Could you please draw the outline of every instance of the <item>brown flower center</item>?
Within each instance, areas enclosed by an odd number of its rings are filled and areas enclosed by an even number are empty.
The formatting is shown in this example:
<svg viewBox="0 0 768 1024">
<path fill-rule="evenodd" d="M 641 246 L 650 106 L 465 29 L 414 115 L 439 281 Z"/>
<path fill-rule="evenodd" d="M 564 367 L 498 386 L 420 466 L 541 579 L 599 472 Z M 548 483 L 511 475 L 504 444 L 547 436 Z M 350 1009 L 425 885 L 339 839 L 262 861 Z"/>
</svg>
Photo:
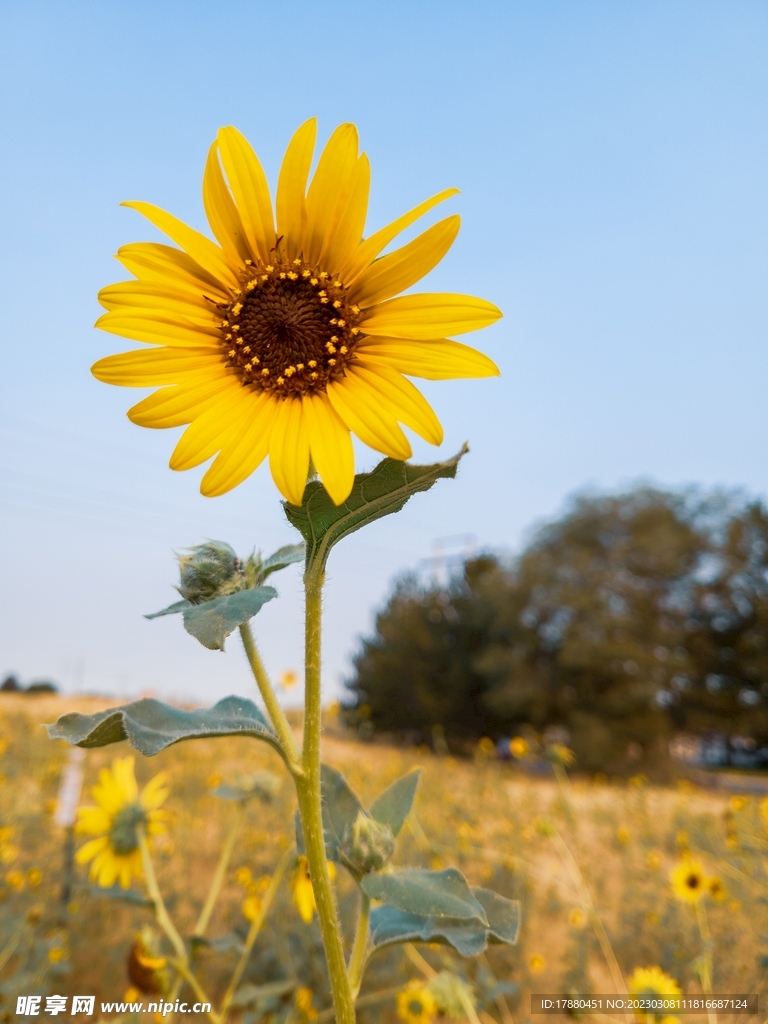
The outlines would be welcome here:
<svg viewBox="0 0 768 1024">
<path fill-rule="evenodd" d="M 235 368 L 243 383 L 284 397 L 316 390 L 325 390 L 329 381 L 343 377 L 361 331 L 357 326 L 360 308 L 348 302 L 343 284 L 326 272 L 316 270 L 299 259 L 289 262 L 276 259 L 273 265 L 249 264 L 242 291 L 229 306 L 222 307 L 224 318 L 221 324 L 222 338 L 228 364 Z"/>
</svg>

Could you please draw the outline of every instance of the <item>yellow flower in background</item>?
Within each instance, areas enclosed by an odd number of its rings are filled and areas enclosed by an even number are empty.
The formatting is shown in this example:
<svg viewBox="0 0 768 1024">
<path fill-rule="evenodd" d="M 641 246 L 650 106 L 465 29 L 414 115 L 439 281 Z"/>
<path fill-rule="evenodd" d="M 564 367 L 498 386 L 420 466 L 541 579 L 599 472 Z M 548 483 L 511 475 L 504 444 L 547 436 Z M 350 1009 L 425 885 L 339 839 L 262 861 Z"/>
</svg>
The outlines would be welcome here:
<svg viewBox="0 0 768 1024">
<path fill-rule="evenodd" d="M 529 967 L 532 973 L 540 973 L 546 968 L 546 960 L 541 954 L 535 954 L 529 958 Z"/>
<path fill-rule="evenodd" d="M 261 913 L 262 901 L 258 896 L 250 895 L 243 902 L 241 909 L 244 917 L 251 923 L 257 919 Z"/>
<path fill-rule="evenodd" d="M 583 928 L 587 921 L 587 915 L 581 908 L 574 908 L 569 913 L 568 920 L 572 928 L 579 929 Z"/>
<path fill-rule="evenodd" d="M 41 884 L 43 877 L 42 871 L 36 867 L 30 867 L 27 872 L 27 880 L 31 888 L 35 888 Z"/>
<path fill-rule="evenodd" d="M 626 826 L 622 825 L 617 828 L 616 833 L 617 840 L 623 845 L 626 845 L 629 841 L 631 837 L 631 834 L 629 830 Z"/>
<path fill-rule="evenodd" d="M 428 988 L 421 982 L 417 980 L 413 980 L 402 990 L 397 995 L 397 1015 L 404 1024 L 429 1024 L 437 1012 L 437 1009 L 434 998 Z"/>
<path fill-rule="evenodd" d="M 285 689 L 291 689 L 297 685 L 298 681 L 298 674 L 292 670 L 286 670 L 281 673 L 279 680 L 280 686 Z"/>
<path fill-rule="evenodd" d="M 433 410 L 407 376 L 434 380 L 498 375 L 496 364 L 477 351 L 446 337 L 487 327 L 502 315 L 495 305 L 473 296 L 448 293 L 399 294 L 424 277 L 446 255 L 459 229 L 458 214 L 445 218 L 405 245 L 381 257 L 381 253 L 404 230 L 458 190 L 445 190 L 363 240 L 370 183 L 369 159 L 359 152 L 355 125 L 343 124 L 332 133 L 307 188 L 316 135 L 316 120 L 311 118 L 293 134 L 280 170 L 274 210 L 265 174 L 253 148 L 235 127 L 222 128 L 210 149 L 203 179 L 203 201 L 215 242 L 151 203 L 127 202 L 177 244 L 136 243 L 122 247 L 116 257 L 135 278 L 104 288 L 98 298 L 107 311 L 96 323 L 99 328 L 150 346 L 100 360 L 92 369 L 98 379 L 116 385 L 160 388 L 128 411 L 137 425 L 156 428 L 189 425 L 170 458 L 171 469 L 189 469 L 217 456 L 201 480 L 201 492 L 209 497 L 225 493 L 246 479 L 268 455 L 274 483 L 288 500 L 300 505 L 311 461 L 335 503 L 343 502 L 351 490 L 355 468 L 351 433 L 377 451 L 402 461 L 412 454 L 401 423 L 432 444 L 441 444 L 444 432 Z"/>
<path fill-rule="evenodd" d="M 24 888 L 25 880 L 23 873 L 18 870 L 11 870 L 6 875 L 6 881 L 10 888 L 16 891 L 19 891 Z"/>
<path fill-rule="evenodd" d="M 670 879 L 675 896 L 682 901 L 694 904 L 703 896 L 707 888 L 707 877 L 704 872 L 702 865 L 698 862 L 689 858 L 685 858 L 674 867 L 670 875 Z"/>
<path fill-rule="evenodd" d="M 656 997 L 679 997 L 682 993 L 675 980 L 664 973 L 659 967 L 655 966 L 647 968 L 636 968 L 628 982 L 628 993 L 635 996 Z M 651 1024 L 657 1021 L 662 1021 L 666 1024 L 671 1024 L 678 1019 L 670 1014 L 637 1013 L 636 1016 L 638 1020 Z"/>
<path fill-rule="evenodd" d="M 293 881 L 293 900 L 303 921 L 308 924 L 312 922 L 316 908 L 315 898 L 306 856 L 300 855 L 298 859 Z M 336 870 L 334 862 L 329 862 L 328 867 L 331 879 L 335 881 Z"/>
<path fill-rule="evenodd" d="M 707 878 L 707 892 L 712 898 L 718 902 L 724 901 L 726 897 L 726 891 L 721 879 L 715 876 Z"/>
<path fill-rule="evenodd" d="M 252 883 L 252 873 L 249 867 L 245 866 L 241 866 L 235 873 L 235 878 L 238 884 L 246 888 Z"/>
<path fill-rule="evenodd" d="M 101 887 L 110 888 L 117 880 L 123 889 L 130 887 L 132 877 L 141 877 L 143 872 L 137 830 L 142 827 L 149 837 L 164 831 L 164 813 L 158 809 L 168 796 L 167 773 L 160 773 L 152 779 L 139 794 L 134 772 L 134 758 L 130 756 L 114 760 L 110 769 L 104 768 L 99 775 L 99 783 L 90 790 L 98 805 L 79 808 L 76 832 L 95 837 L 78 850 L 75 860 L 81 864 L 90 862 L 90 877 Z"/>
<path fill-rule="evenodd" d="M 661 858 L 660 854 L 656 851 L 650 851 L 647 855 L 646 860 L 647 866 L 652 869 L 657 869 L 661 864 Z"/>
<path fill-rule="evenodd" d="M 310 1021 L 316 1020 L 318 1016 L 318 1012 L 313 1003 L 313 994 L 310 988 L 304 987 L 300 987 L 295 991 L 294 1002 L 296 1009 L 303 1018 Z"/>
<path fill-rule="evenodd" d="M 737 813 L 748 805 L 749 801 L 747 797 L 739 795 L 730 796 L 729 805 L 730 810 Z"/>
<path fill-rule="evenodd" d="M 510 741 L 509 748 L 512 756 L 518 759 L 524 759 L 529 756 L 531 751 L 530 744 L 522 737 L 515 737 Z"/>
</svg>

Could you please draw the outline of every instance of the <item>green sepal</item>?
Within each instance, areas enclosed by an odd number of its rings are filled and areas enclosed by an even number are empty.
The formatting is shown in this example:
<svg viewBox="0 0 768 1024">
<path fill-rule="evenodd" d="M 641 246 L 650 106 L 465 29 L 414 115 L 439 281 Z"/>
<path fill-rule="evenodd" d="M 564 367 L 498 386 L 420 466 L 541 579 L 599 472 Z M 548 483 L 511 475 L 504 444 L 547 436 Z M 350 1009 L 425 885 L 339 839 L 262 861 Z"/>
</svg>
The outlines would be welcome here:
<svg viewBox="0 0 768 1024">
<path fill-rule="evenodd" d="M 389 458 L 382 460 L 370 473 L 356 474 L 351 493 L 341 505 L 336 506 L 320 481 L 307 483 L 301 506 L 283 502 L 286 516 L 306 541 L 306 570 L 322 572 L 332 547 L 345 537 L 381 517 L 400 511 L 413 494 L 430 489 L 438 479 L 455 477 L 460 459 L 469 450 L 466 443 L 458 454 L 446 461 L 428 465 L 415 465 Z"/>
<path fill-rule="evenodd" d="M 47 726 L 50 738 L 63 739 L 74 745 L 87 748 L 104 746 L 127 739 L 134 748 L 146 756 L 151 756 L 182 740 L 244 734 L 270 743 L 284 757 L 277 735 L 253 701 L 229 695 L 211 708 L 188 711 L 169 706 L 152 698 L 146 698 L 131 704 L 109 709 L 92 715 L 86 715 L 75 712 L 64 715 L 54 724 Z"/>
<path fill-rule="evenodd" d="M 509 900 L 489 890 L 473 887 L 472 894 L 484 907 L 488 920 L 488 926 L 483 926 L 479 920 L 424 916 L 405 911 L 390 905 L 378 906 L 371 911 L 370 928 L 373 951 L 395 944 L 407 942 L 435 942 L 451 946 L 464 957 L 481 954 L 489 944 L 513 944 L 517 942 L 520 920 L 520 901 Z"/>
<path fill-rule="evenodd" d="M 341 773 L 325 764 L 321 764 L 321 783 L 322 817 L 327 859 L 336 862 L 341 860 L 339 850 L 346 831 L 351 830 L 359 812 L 363 810 L 361 803 L 350 787 Z M 296 843 L 298 853 L 303 856 L 306 852 L 300 818 L 297 811 L 296 816 Z"/>
<path fill-rule="evenodd" d="M 146 908 L 151 908 L 155 905 L 141 893 L 133 889 L 123 889 L 117 884 L 107 888 L 93 885 L 88 887 L 90 894 L 95 897 L 100 898 L 105 898 L 129 903 L 135 906 L 140 906 Z"/>
<path fill-rule="evenodd" d="M 259 612 L 263 605 L 277 596 L 277 592 L 272 586 L 259 586 L 259 587 L 220 597 L 198 605 L 192 605 L 183 611 L 184 628 L 205 647 L 212 650 L 224 650 L 224 642 L 227 636 Z"/>
<path fill-rule="evenodd" d="M 381 824 L 389 826 L 395 838 L 399 833 L 412 807 L 421 774 L 421 769 L 416 769 L 397 780 L 375 800 L 370 810 L 371 815 Z"/>
<path fill-rule="evenodd" d="M 474 895 L 462 873 L 455 868 L 448 868 L 441 871 L 432 871 L 424 869 L 406 869 L 387 874 L 370 874 L 361 881 L 362 890 L 371 898 L 382 901 L 400 910 L 427 918 L 446 918 L 476 921 L 480 926 L 489 927 L 489 923 L 483 906 Z"/>
<path fill-rule="evenodd" d="M 186 608 L 193 607 L 190 602 L 185 599 L 174 603 L 164 609 L 154 613 L 144 615 L 144 618 L 150 620 L 164 616 L 183 612 Z"/>
</svg>

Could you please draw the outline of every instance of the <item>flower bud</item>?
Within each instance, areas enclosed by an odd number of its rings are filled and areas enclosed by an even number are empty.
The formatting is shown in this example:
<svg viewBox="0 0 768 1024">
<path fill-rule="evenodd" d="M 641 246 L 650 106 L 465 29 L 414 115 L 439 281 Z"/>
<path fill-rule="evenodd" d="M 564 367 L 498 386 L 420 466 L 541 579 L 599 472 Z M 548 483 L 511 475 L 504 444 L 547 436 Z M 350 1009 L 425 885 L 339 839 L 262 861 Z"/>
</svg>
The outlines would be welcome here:
<svg viewBox="0 0 768 1024">
<path fill-rule="evenodd" d="M 366 874 L 374 870 L 380 870 L 390 859 L 394 851 L 394 837 L 390 827 L 379 823 L 371 816 L 360 810 L 351 828 L 347 830 L 340 848 L 340 856 L 355 874 Z"/>
<path fill-rule="evenodd" d="M 427 987 L 434 1000 L 435 1005 L 440 1015 L 450 1020 L 460 1021 L 470 1019 L 475 1015 L 475 999 L 471 987 L 459 977 L 448 971 L 443 971 L 430 978 Z"/>
<path fill-rule="evenodd" d="M 187 554 L 178 556 L 180 571 L 180 583 L 176 588 L 182 596 L 192 604 L 197 604 L 214 599 L 222 590 L 241 570 L 240 561 L 231 547 L 223 541 L 209 541 L 204 544 L 191 548 Z"/>
</svg>

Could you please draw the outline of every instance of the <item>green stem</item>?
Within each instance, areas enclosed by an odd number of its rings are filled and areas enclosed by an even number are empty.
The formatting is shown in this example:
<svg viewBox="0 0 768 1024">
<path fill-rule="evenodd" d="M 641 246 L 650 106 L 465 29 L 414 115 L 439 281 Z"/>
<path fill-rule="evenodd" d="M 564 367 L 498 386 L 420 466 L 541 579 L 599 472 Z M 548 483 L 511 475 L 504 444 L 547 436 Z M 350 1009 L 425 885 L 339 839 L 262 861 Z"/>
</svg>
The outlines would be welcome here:
<svg viewBox="0 0 768 1024">
<path fill-rule="evenodd" d="M 348 968 L 349 981 L 353 996 L 356 999 L 360 989 L 365 968 L 368 939 L 371 903 L 370 897 L 361 891 L 360 895 L 361 899 L 356 932 Z"/>
<path fill-rule="evenodd" d="M 323 577 L 309 570 L 305 575 L 305 715 L 302 763 L 303 775 L 294 775 L 308 863 L 323 940 L 335 1010 L 337 1024 L 355 1024 L 354 998 L 347 973 L 337 906 L 326 857 L 321 805 L 321 772 L 320 749 L 321 717 L 321 625 Z"/>
<path fill-rule="evenodd" d="M 200 1001 L 212 1005 L 196 978 L 190 971 L 186 947 L 167 911 L 157 881 L 144 829 L 138 828 L 137 834 L 148 894 L 154 908 L 156 921 L 168 938 L 177 955 L 171 962 L 174 967 L 190 985 Z M 207 1015 L 214 1024 L 220 1024 L 219 1016 L 211 1010 Z"/>
<path fill-rule="evenodd" d="M 222 850 L 206 901 L 196 925 L 193 935 L 197 937 L 202 937 L 207 929 L 226 874 L 227 869 L 242 822 L 243 812 L 242 804 L 238 804 L 235 811 L 235 815 L 226 840 Z"/>
<path fill-rule="evenodd" d="M 258 915 L 251 923 L 248 935 L 243 950 L 224 997 L 219 1013 L 220 1020 L 224 1021 L 246 967 L 253 946 L 260 932 L 282 879 L 287 868 L 295 857 L 295 849 L 292 845 L 284 854 L 277 866 L 262 901 Z"/>
<path fill-rule="evenodd" d="M 239 628 L 242 641 L 252 672 L 272 722 L 279 737 L 287 760 L 288 767 L 294 775 L 302 771 L 300 754 L 291 729 L 284 712 L 274 692 L 254 639 L 249 622 L 245 622 Z"/>
</svg>

